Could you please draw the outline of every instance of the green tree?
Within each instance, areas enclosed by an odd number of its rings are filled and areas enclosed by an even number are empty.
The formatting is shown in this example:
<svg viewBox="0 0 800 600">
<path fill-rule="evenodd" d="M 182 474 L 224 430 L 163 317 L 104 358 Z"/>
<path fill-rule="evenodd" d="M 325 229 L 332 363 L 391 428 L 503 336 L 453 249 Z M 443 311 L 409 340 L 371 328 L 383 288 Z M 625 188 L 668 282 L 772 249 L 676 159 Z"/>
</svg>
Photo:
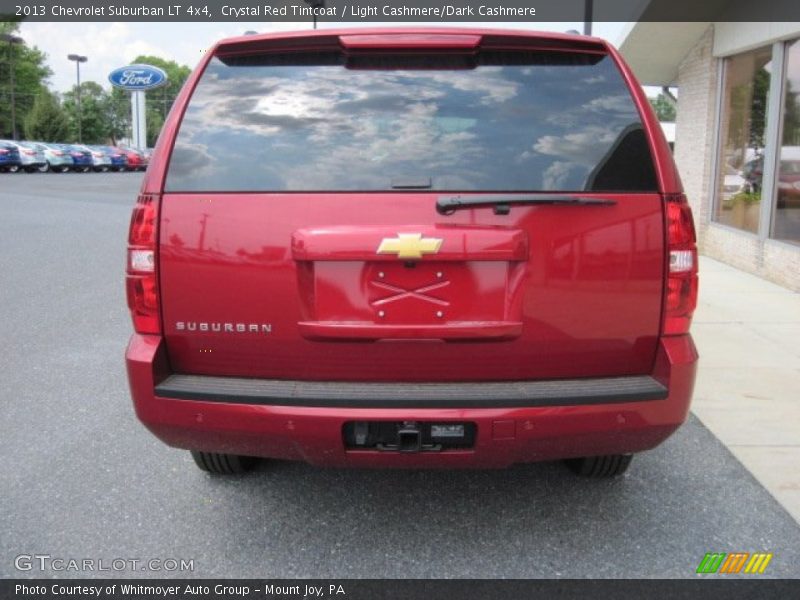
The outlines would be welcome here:
<svg viewBox="0 0 800 600">
<path fill-rule="evenodd" d="M 107 96 L 105 108 L 105 112 L 108 120 L 108 134 L 112 145 L 116 145 L 120 139 L 130 135 L 131 121 L 131 115 L 130 94 L 114 87 L 111 92 Z"/>
<path fill-rule="evenodd" d="M 750 78 L 744 80 L 730 88 L 730 98 L 727 140 L 727 145 L 737 157 L 731 164 L 738 168 L 748 155 L 748 150 L 761 151 L 765 145 L 765 133 L 767 102 L 770 78 L 770 72 L 763 66 L 758 66 Z"/>
<path fill-rule="evenodd" d="M 159 135 L 164 122 L 160 113 L 153 110 L 148 110 L 147 115 L 147 130 L 146 134 L 148 147 L 153 147 Z"/>
<path fill-rule="evenodd" d="M 792 88 L 796 82 L 788 77 L 786 82 L 787 88 L 785 98 L 785 104 L 783 124 L 783 134 L 782 145 L 790 145 L 795 146 L 800 145 L 800 94 Z"/>
<path fill-rule="evenodd" d="M 49 142 L 61 142 L 69 138 L 70 126 L 68 118 L 57 97 L 44 87 L 37 96 L 31 111 L 27 115 L 24 122 L 25 135 L 27 139 Z"/>
<path fill-rule="evenodd" d="M 756 148 L 763 148 L 765 144 L 765 134 L 768 94 L 771 76 L 767 68 L 762 67 L 754 75 L 752 86 L 752 93 L 750 111 L 751 126 L 750 129 L 750 146 Z"/>
<path fill-rule="evenodd" d="M 674 104 L 665 94 L 661 93 L 655 98 L 649 98 L 651 104 L 659 121 L 664 122 L 674 122 L 676 117 L 676 110 Z"/>
<path fill-rule="evenodd" d="M 80 86 L 81 100 L 81 108 L 79 116 L 77 104 L 77 85 L 64 94 L 64 108 L 68 116 L 70 128 L 70 140 L 79 141 L 78 119 L 80 118 L 80 142 L 88 144 L 106 143 L 111 137 L 111 121 L 108 113 L 110 105 L 109 93 L 94 81 L 83 81 Z"/>
<path fill-rule="evenodd" d="M 5 138 L 13 137 L 11 112 L 12 98 L 14 102 L 17 133 L 21 133 L 26 118 L 32 109 L 38 95 L 46 85 L 48 79 L 52 73 L 45 63 L 46 55 L 35 47 L 30 47 L 25 44 L 13 44 L 6 42 L 0 42 L 0 137 Z M 19 22 L 0 21 L 0 33 L 19 36 Z M 14 84 L 12 89 L 12 68 Z"/>
</svg>

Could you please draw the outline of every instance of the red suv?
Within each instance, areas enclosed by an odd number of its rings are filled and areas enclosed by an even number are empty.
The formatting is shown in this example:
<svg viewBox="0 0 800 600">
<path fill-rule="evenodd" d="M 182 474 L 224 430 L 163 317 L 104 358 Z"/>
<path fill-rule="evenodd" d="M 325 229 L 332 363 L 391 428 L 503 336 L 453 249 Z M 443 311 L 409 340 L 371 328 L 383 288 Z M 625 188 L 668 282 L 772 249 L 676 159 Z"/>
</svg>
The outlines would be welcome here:
<svg viewBox="0 0 800 600">
<path fill-rule="evenodd" d="M 633 454 L 657 446 L 686 420 L 698 356 L 688 331 L 697 296 L 697 259 L 692 216 L 668 147 L 641 88 L 614 48 L 596 37 L 500 30 L 418 29 L 326 30 L 231 38 L 215 45 L 187 82 L 161 134 L 131 219 L 126 288 L 135 329 L 125 356 L 138 419 L 168 445 L 190 450 L 201 469 L 222 474 L 246 470 L 259 457 L 299 460 L 328 466 L 501 467 L 519 462 L 564 459 L 579 473 L 601 477 L 624 472 Z"/>
</svg>

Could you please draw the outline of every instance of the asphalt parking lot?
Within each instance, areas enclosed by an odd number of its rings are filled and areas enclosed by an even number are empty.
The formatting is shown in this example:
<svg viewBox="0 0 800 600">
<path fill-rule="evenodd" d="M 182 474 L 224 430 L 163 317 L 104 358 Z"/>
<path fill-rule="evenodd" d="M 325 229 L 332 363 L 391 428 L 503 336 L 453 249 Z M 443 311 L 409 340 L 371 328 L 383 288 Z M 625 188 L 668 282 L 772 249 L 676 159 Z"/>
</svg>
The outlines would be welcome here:
<svg viewBox="0 0 800 600">
<path fill-rule="evenodd" d="M 0 341 L 3 353 L 0 375 L 0 576 L 88 576 L 92 573 L 15 570 L 16 556 L 42 554 L 65 559 L 193 559 L 194 572 L 121 571 L 124 576 L 265 577 L 691 577 L 705 552 L 764 551 L 775 553 L 765 577 L 800 577 L 800 527 L 695 417 L 662 447 L 637 457 L 626 477 L 600 482 L 576 478 L 560 464 L 523 465 L 497 472 L 320 470 L 303 464 L 266 463 L 253 474 L 237 478 L 214 478 L 196 469 L 188 453 L 165 447 L 136 422 L 128 395 L 122 354 L 131 328 L 125 304 L 123 278 L 126 226 L 142 174 L 0 174 Z"/>
</svg>

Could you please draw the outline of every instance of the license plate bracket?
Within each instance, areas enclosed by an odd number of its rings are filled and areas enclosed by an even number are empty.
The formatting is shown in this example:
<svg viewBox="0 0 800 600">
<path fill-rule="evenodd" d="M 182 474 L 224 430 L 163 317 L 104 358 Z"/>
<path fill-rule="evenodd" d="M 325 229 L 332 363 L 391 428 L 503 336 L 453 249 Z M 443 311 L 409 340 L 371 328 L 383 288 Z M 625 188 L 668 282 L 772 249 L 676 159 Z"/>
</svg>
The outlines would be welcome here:
<svg viewBox="0 0 800 600">
<path fill-rule="evenodd" d="M 440 451 L 450 449 L 468 449 L 474 446 L 476 427 L 475 423 L 465 422 L 381 421 L 356 421 L 345 423 L 343 427 L 344 446 L 349 450 L 376 450 L 408 453 Z"/>
</svg>

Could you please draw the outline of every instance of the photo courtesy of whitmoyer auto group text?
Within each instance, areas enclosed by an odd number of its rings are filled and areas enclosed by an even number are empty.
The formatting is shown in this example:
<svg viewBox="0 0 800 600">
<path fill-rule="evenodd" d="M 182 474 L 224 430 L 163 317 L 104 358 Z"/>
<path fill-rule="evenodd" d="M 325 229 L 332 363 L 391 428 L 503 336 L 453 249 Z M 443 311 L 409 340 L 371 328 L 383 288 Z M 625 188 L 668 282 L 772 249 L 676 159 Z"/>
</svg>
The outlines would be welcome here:
<svg viewBox="0 0 800 600">
<path fill-rule="evenodd" d="M 0 0 L 0 455 L 0 600 L 285 600 L 800 599 L 800 0 L 322 0 Z"/>
</svg>

